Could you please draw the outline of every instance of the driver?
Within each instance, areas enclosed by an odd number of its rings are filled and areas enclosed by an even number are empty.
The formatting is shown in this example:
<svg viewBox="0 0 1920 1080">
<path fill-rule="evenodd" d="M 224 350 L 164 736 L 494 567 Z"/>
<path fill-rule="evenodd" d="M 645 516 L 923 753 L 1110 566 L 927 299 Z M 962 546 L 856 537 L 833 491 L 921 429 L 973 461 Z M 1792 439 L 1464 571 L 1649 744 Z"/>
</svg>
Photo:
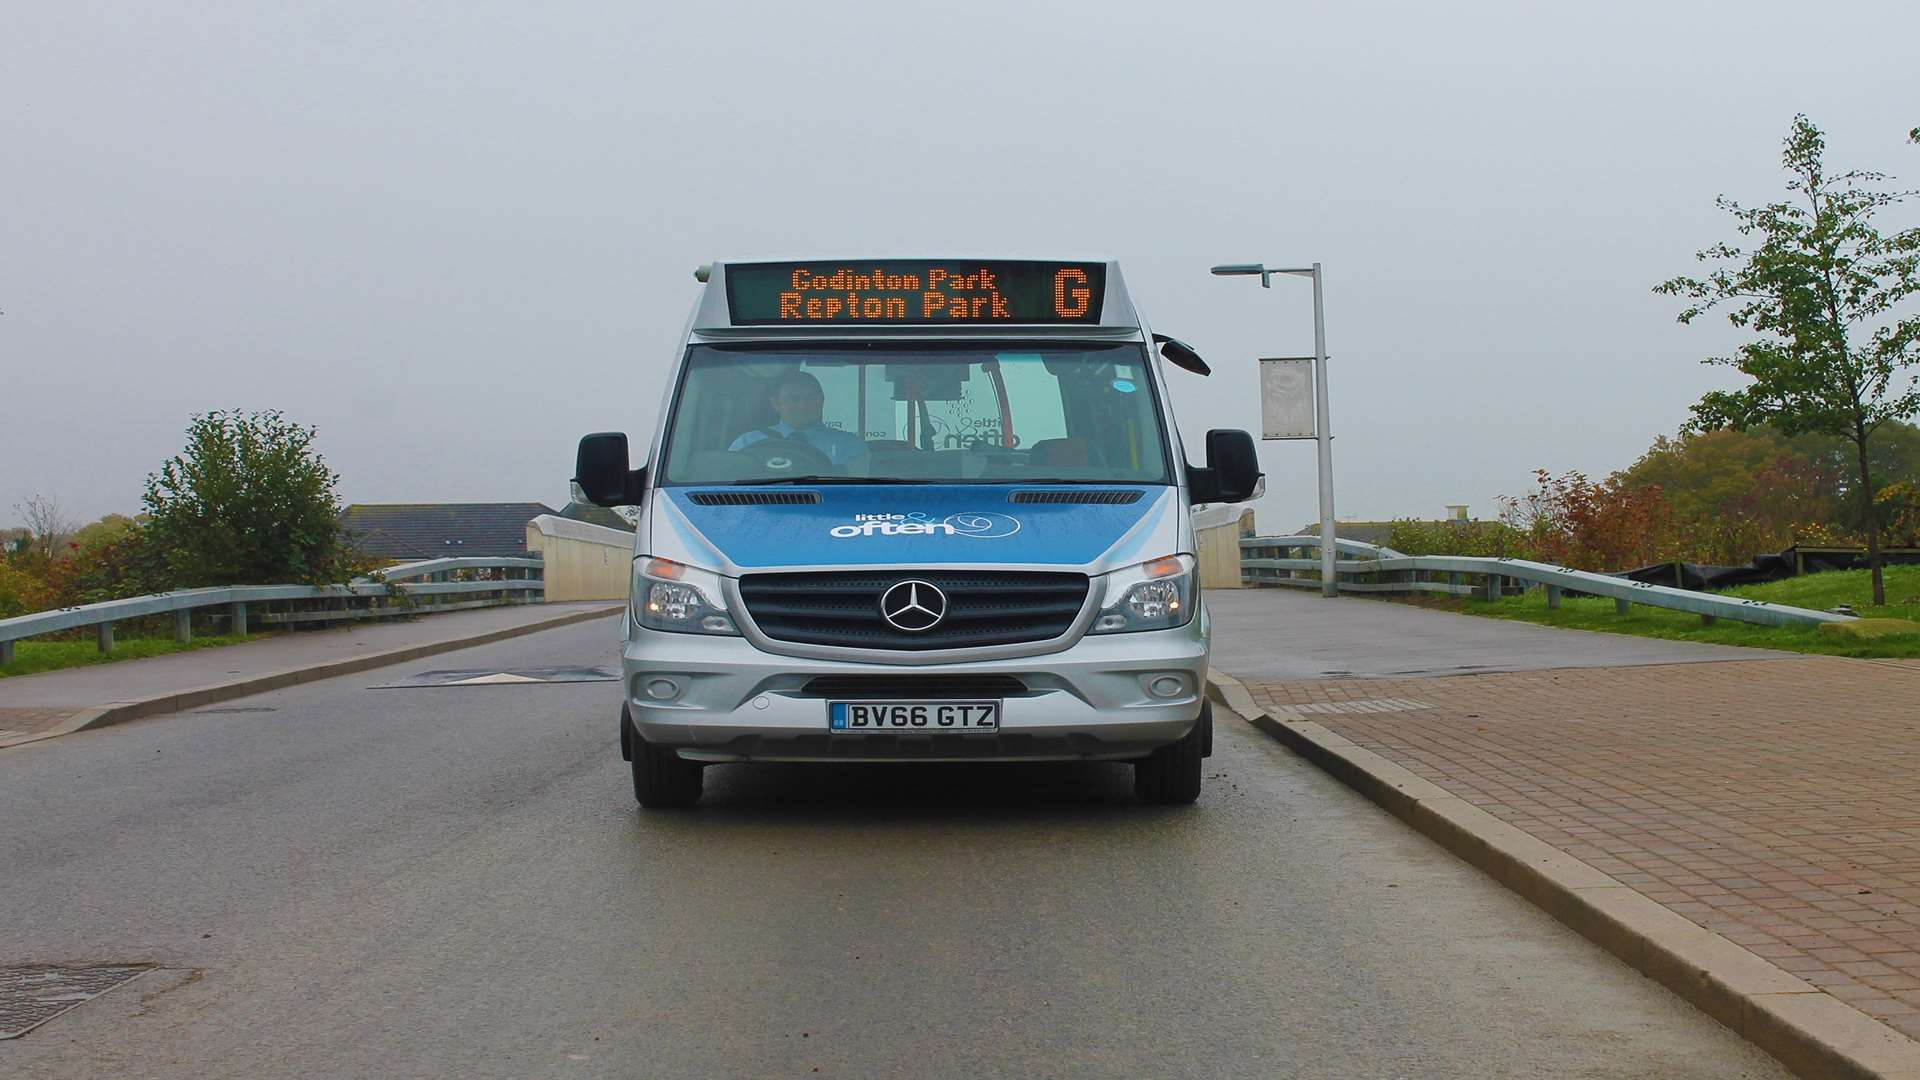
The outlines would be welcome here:
<svg viewBox="0 0 1920 1080">
<path fill-rule="evenodd" d="M 868 453 L 867 444 L 854 434 L 826 426 L 823 421 L 824 392 L 817 378 L 811 374 L 795 370 L 781 377 L 774 385 L 769 399 L 780 420 L 773 425 L 741 434 L 727 449 L 739 452 L 767 439 L 803 441 L 823 453 L 833 465 L 842 465 Z"/>
</svg>

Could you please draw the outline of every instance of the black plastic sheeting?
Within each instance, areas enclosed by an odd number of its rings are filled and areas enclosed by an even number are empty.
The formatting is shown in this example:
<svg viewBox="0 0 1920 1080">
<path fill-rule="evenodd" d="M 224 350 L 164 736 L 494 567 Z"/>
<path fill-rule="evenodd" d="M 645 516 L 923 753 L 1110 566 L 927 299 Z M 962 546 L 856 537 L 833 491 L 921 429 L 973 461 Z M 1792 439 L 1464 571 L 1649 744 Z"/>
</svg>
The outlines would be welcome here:
<svg viewBox="0 0 1920 1080">
<path fill-rule="evenodd" d="M 1692 590 L 1716 590 L 1741 585 L 1780 580 L 1804 573 L 1867 568 L 1868 560 L 1864 549 L 1842 548 L 1806 548 L 1794 546 L 1780 553 L 1755 556 L 1747 566 L 1725 566 L 1679 562 L 1662 563 L 1612 575 L 1640 582 Z M 1920 549 L 1902 548 L 1882 551 L 1882 565 L 1920 564 Z"/>
</svg>

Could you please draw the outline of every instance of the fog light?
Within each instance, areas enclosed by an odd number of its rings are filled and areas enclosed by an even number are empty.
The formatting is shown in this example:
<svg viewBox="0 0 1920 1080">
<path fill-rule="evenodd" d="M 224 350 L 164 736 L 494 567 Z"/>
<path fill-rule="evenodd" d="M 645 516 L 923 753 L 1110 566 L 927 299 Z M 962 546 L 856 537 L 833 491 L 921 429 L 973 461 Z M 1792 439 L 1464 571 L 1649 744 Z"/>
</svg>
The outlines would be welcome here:
<svg viewBox="0 0 1920 1080">
<path fill-rule="evenodd" d="M 1155 696 L 1163 698 L 1174 698 L 1184 695 L 1188 689 L 1185 679 L 1179 676 L 1171 675 L 1165 675 L 1153 679 L 1149 684 L 1149 691 Z"/>
<path fill-rule="evenodd" d="M 670 700 L 678 696 L 680 692 L 680 687 L 675 681 L 665 678 L 656 678 L 646 682 L 645 691 L 648 696 L 657 700 Z"/>
</svg>

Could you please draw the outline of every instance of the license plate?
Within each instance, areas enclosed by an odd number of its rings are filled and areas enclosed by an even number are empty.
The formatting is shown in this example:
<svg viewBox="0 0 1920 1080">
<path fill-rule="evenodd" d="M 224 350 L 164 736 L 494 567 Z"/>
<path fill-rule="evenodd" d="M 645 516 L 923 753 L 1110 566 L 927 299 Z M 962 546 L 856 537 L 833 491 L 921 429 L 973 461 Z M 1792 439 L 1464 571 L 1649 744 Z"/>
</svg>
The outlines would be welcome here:
<svg viewBox="0 0 1920 1080">
<path fill-rule="evenodd" d="M 999 701 L 834 701 L 828 703 L 828 724 L 830 733 L 921 732 L 993 732 L 998 730 Z"/>
</svg>

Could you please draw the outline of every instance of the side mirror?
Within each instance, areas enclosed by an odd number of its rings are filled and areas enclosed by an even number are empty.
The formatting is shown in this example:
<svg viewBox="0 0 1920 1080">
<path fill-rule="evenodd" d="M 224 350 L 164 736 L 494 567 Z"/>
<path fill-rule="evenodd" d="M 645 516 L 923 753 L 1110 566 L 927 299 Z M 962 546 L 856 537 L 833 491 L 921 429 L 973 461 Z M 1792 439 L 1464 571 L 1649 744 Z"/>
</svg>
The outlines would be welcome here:
<svg viewBox="0 0 1920 1080">
<path fill-rule="evenodd" d="M 1254 440 L 1246 431 L 1215 429 L 1208 432 L 1206 438 L 1206 468 L 1187 467 L 1189 497 L 1192 502 L 1240 502 L 1254 497 L 1262 481 Z"/>
<path fill-rule="evenodd" d="M 579 442 L 574 479 L 590 503 L 608 508 L 641 504 L 645 487 L 645 469 L 630 470 L 628 466 L 628 440 L 624 433 L 605 432 L 586 435 Z"/>
<path fill-rule="evenodd" d="M 1161 354 L 1170 362 L 1184 370 L 1203 376 L 1211 375 L 1210 367 L 1191 346 L 1179 340 L 1163 334 L 1155 333 L 1151 336 L 1160 347 Z"/>
</svg>

